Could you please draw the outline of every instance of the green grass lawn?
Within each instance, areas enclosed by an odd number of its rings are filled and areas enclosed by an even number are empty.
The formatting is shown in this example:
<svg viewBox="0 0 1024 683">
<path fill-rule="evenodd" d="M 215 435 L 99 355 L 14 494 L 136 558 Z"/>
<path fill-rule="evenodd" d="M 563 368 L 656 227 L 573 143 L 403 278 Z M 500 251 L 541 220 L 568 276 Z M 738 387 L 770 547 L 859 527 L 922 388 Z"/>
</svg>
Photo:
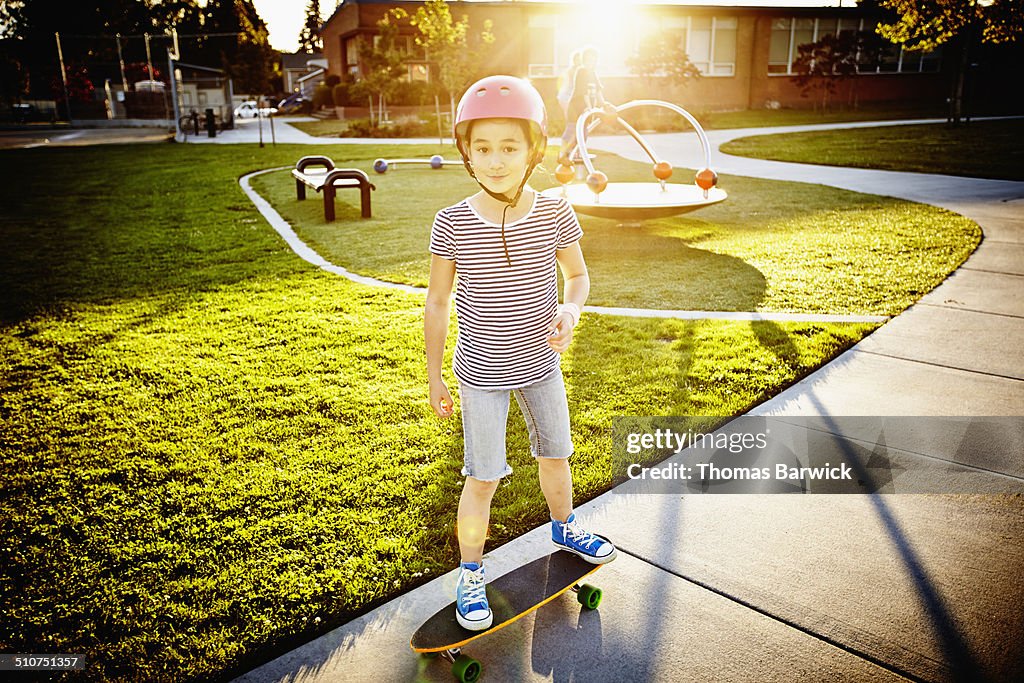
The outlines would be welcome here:
<svg viewBox="0 0 1024 683">
<path fill-rule="evenodd" d="M 17 168 L 0 187 L 0 483 L 0 648 L 9 652 L 82 652 L 90 664 L 81 679 L 206 680 L 235 675 L 451 568 L 458 560 L 453 528 L 461 458 L 460 425 L 430 416 L 422 348 L 422 296 L 365 287 L 312 268 L 291 253 L 241 192 L 236 179 L 251 170 L 295 163 L 309 148 L 154 145 L 20 150 L 0 153 L 6 168 Z M 626 240 L 618 228 L 585 218 L 586 249 L 599 302 L 611 304 L 630 273 L 618 272 L 617 240 L 637 283 L 622 290 L 622 304 L 647 302 L 642 284 L 657 284 L 687 307 L 820 310 L 823 297 L 843 311 L 898 310 L 962 259 L 978 241 L 977 227 L 941 211 L 830 190 L 727 180 L 733 198 L 719 210 L 635 229 Z M 768 398 L 870 332 L 871 325 L 645 320 L 587 315 L 563 361 L 574 426 L 577 502 L 593 497 L 611 485 L 610 428 L 613 415 L 734 414 Z M 433 212 L 473 188 L 448 170 L 398 172 L 376 178 L 375 219 L 362 222 L 342 208 L 337 224 L 324 226 L 318 200 L 295 203 L 286 174 L 269 174 L 262 188 L 325 255 L 361 272 L 419 283 L 425 274 L 427 232 Z M 539 524 L 547 517 L 526 447 L 526 426 L 514 415 L 509 451 L 516 473 L 496 495 L 490 535 L 492 548 Z M 340 162 L 434 151 L 341 145 L 321 150 Z M 865 261 L 882 260 L 892 272 L 856 273 Z M 836 222 L 842 229 L 820 232 L 820 224 Z M 906 284 L 873 281 L 909 277 Z"/>
<path fill-rule="evenodd" d="M 704 114 L 698 119 L 705 128 L 721 130 L 754 127 L 769 127 L 844 122 L 944 118 L 947 112 L 941 108 L 873 105 L 853 109 L 847 108 L 824 111 L 812 109 L 755 109 L 726 112 L 712 112 Z"/>
<path fill-rule="evenodd" d="M 725 144 L 720 149 L 728 154 L 792 162 L 943 174 L 961 176 L 1024 181 L 1024 119 L 1005 120 L 978 121 L 956 128 L 942 124 L 897 126 L 865 129 L 822 131 L 741 138 Z"/>
<path fill-rule="evenodd" d="M 316 119 L 318 120 L 288 122 L 288 124 L 310 135 L 318 137 L 339 137 L 348 127 L 347 123 L 343 120 L 335 119 Z"/>
<path fill-rule="evenodd" d="M 368 118 L 338 120 L 334 118 L 291 122 L 289 124 L 310 135 L 318 137 L 339 138 L 420 138 L 437 139 L 442 136 L 450 134 L 450 123 L 439 131 L 436 116 L 431 113 L 417 117 L 405 116 L 379 127 L 371 126 Z"/>
<path fill-rule="evenodd" d="M 637 227 L 626 227 L 613 220 L 580 216 L 585 233 L 582 247 L 593 274 L 591 305 L 713 310 L 895 315 L 937 284 L 970 254 L 980 235 L 975 223 L 947 211 L 889 198 L 839 191 L 828 187 L 725 176 L 719 183 L 732 196 L 728 201 L 691 214 L 646 222 Z M 345 225 L 324 223 L 320 201 L 297 202 L 289 170 L 259 176 L 252 184 L 297 228 L 301 237 L 331 261 L 364 275 L 420 286 L 427 284 L 429 262 L 423 258 L 435 209 L 424 209 L 424 187 L 430 186 L 431 207 L 447 206 L 476 191 L 476 185 L 459 166 L 436 170 L 406 167 L 374 177 L 374 219 L 360 221 L 357 205 L 345 206 Z M 600 154 L 595 163 L 615 180 L 651 180 L 650 166 Z M 553 178 L 540 172 L 532 182 L 539 190 L 555 185 Z M 373 163 L 372 150 L 363 152 L 354 165 L 368 170 Z M 411 148 L 406 155 L 427 157 L 438 152 L 436 147 Z M 678 168 L 676 178 L 693 178 L 693 172 Z M 550 152 L 548 167 L 554 167 L 554 151 Z"/>
</svg>

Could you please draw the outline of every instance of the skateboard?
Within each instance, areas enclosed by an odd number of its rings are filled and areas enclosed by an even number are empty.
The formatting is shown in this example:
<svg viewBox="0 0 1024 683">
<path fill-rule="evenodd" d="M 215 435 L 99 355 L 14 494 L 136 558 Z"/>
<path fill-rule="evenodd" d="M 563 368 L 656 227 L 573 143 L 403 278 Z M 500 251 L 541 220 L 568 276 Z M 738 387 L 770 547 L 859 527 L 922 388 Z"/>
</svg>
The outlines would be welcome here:
<svg viewBox="0 0 1024 683">
<path fill-rule="evenodd" d="M 595 610 L 601 602 L 602 592 L 598 587 L 580 583 L 583 579 L 597 571 L 602 565 L 590 564 L 569 551 L 557 550 L 552 553 L 503 575 L 487 583 L 488 601 L 493 614 L 492 626 L 486 630 L 470 631 L 459 625 L 456 618 L 454 601 L 439 611 L 422 624 L 412 637 L 410 645 L 415 652 L 434 656 L 441 655 L 452 663 L 452 672 L 459 683 L 471 683 L 479 679 L 482 672 L 482 663 L 460 652 L 463 646 L 511 624 L 571 589 L 585 610 Z"/>
</svg>

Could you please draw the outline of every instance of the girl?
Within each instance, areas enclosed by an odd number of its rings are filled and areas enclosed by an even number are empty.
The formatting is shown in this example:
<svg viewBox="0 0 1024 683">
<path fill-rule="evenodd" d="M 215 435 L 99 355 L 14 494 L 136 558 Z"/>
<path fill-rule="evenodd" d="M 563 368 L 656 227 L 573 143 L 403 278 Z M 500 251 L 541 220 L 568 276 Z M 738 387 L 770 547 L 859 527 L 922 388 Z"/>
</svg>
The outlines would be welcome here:
<svg viewBox="0 0 1024 683">
<path fill-rule="evenodd" d="M 546 142 L 546 111 L 540 95 L 528 82 L 509 76 L 492 76 L 478 81 L 463 95 L 456 113 L 454 136 L 467 170 L 482 188 L 478 193 L 436 214 L 430 237 L 431 266 L 425 314 L 425 337 L 431 408 L 439 418 L 451 418 L 455 404 L 441 375 L 452 285 L 457 278 L 456 312 L 459 325 L 452 370 L 459 381 L 465 448 L 463 474 L 466 478 L 458 509 L 458 534 L 462 561 L 457 586 L 457 619 L 464 628 L 483 631 L 493 622 L 485 590 L 482 556 L 491 500 L 501 478 L 511 473 L 504 454 L 509 393 L 515 396 L 528 427 L 532 454 L 538 462 L 540 485 L 549 509 L 553 544 L 593 563 L 607 563 L 617 556 L 612 542 L 583 530 L 572 512 L 572 480 L 567 458 L 573 453 L 566 395 L 560 368 L 560 354 L 568 348 L 589 290 L 589 278 L 579 243 L 582 232 L 571 207 L 562 199 L 543 196 L 527 186 L 528 177 L 543 158 Z M 564 277 L 563 305 L 558 305 L 556 263 Z"/>
</svg>

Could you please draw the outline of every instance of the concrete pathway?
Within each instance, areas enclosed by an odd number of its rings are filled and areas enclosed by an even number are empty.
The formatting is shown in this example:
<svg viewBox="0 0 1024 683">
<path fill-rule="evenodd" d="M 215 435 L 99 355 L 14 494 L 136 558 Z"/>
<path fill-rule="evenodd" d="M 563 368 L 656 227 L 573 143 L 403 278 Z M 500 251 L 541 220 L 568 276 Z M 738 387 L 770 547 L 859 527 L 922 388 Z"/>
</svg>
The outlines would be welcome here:
<svg viewBox="0 0 1024 683">
<path fill-rule="evenodd" d="M 107 144 L 161 143 L 171 140 L 171 132 L 158 128 L 127 127 L 123 128 L 73 128 L 66 126 L 52 127 L 27 126 L 20 128 L 14 128 L 0 131 L 0 149 L 70 146 L 85 146 Z"/>
<path fill-rule="evenodd" d="M 466 649 L 484 663 L 486 680 L 498 681 L 1023 680 L 1024 664 L 1024 497 L 1017 495 L 704 496 L 655 494 L 634 480 L 578 508 L 589 526 L 615 539 L 622 555 L 593 577 L 606 591 L 598 611 L 584 614 L 569 597 Z M 977 219 L 986 236 L 980 248 L 957 273 L 915 305 L 843 355 L 752 412 L 761 415 L 901 415 L 970 416 L 1019 415 L 1024 404 L 1024 184 L 745 160 L 716 153 L 713 159 L 726 187 L 729 173 L 815 183 L 932 203 Z M 424 619 L 451 599 L 454 575 L 450 573 L 240 677 L 239 681 L 451 680 L 443 661 L 420 659 L 407 648 L 410 635 Z M 545 526 L 487 554 L 488 574 L 495 577 L 549 551 Z M 934 433 L 906 457 L 970 465 L 983 457 L 970 439 Z M 650 136 L 650 142 L 676 166 L 691 166 L 688 136 Z M 989 460 L 984 475 L 1021 484 L 1020 452 Z M 594 139 L 593 146 L 639 159 L 627 138 Z M 744 132 L 713 132 L 715 146 Z M 886 446 L 880 439 L 863 444 L 870 449 Z M 985 420 L 971 424 L 985 432 Z M 1018 432 L 1010 443 L 1024 443 Z"/>
<path fill-rule="evenodd" d="M 376 145 L 387 144 L 438 144 L 438 138 L 407 138 L 395 139 L 329 138 L 312 136 L 291 125 L 291 123 L 310 122 L 318 120 L 312 117 L 294 116 L 283 116 L 270 119 L 236 119 L 234 129 L 219 131 L 215 138 L 209 138 L 204 131 L 198 136 L 189 134 L 177 136 L 177 141 L 192 144 L 258 144 L 261 134 L 265 145 L 269 145 L 273 142 L 280 144 L 297 144 L 320 145 L 351 144 Z M 451 144 L 450 139 L 446 139 L 445 144 Z"/>
</svg>

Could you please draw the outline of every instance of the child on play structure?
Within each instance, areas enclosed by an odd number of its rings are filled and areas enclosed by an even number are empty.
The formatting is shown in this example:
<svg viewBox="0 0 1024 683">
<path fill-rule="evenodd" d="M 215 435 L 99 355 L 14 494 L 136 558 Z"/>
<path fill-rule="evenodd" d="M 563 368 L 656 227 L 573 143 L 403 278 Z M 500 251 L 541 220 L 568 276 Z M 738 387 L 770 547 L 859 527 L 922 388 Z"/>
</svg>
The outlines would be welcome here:
<svg viewBox="0 0 1024 683">
<path fill-rule="evenodd" d="M 492 497 L 502 477 L 512 473 L 504 452 L 510 392 L 516 398 L 528 428 L 532 453 L 538 464 L 540 485 L 550 512 L 553 544 L 598 565 L 615 559 L 616 551 L 612 543 L 583 529 L 572 510 L 572 477 L 567 458 L 573 453 L 566 394 L 560 367 L 560 354 L 568 348 L 589 290 L 589 278 L 579 242 L 582 232 L 573 210 L 564 199 L 543 196 L 526 184 L 532 172 L 543 159 L 546 142 L 546 111 L 540 95 L 527 81 L 508 76 L 490 76 L 472 85 L 461 99 L 456 114 L 454 135 L 468 172 L 482 188 L 480 192 L 436 213 L 430 237 L 431 266 L 425 313 L 425 335 L 430 404 L 437 417 L 450 418 L 455 406 L 442 375 L 452 285 L 457 277 L 456 313 L 459 325 L 452 370 L 459 381 L 464 437 L 464 484 L 458 508 L 458 536 L 462 561 L 456 590 L 458 623 L 470 630 L 487 630 L 493 621 L 485 590 L 482 556 Z M 563 305 L 558 305 L 556 264 L 564 277 Z"/>
<path fill-rule="evenodd" d="M 576 143 L 576 125 L 579 118 L 586 110 L 595 107 L 605 107 L 606 103 L 603 93 L 603 87 L 596 70 L 599 58 L 599 51 L 590 45 L 580 51 L 580 64 L 572 73 L 572 86 L 566 106 L 566 125 L 561 138 L 561 146 L 559 154 L 559 163 L 568 166 L 570 163 L 569 152 Z"/>
</svg>

